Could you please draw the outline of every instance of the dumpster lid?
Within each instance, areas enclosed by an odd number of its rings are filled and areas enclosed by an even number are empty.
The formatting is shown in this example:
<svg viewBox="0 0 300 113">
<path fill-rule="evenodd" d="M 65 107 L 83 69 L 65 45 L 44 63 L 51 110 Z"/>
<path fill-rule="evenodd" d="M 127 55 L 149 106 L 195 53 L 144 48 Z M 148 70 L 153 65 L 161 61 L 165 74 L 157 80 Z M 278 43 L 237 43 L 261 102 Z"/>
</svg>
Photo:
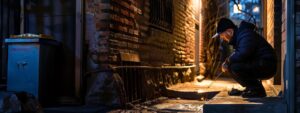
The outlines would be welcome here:
<svg viewBox="0 0 300 113">
<path fill-rule="evenodd" d="M 43 38 L 6 38 L 4 41 L 5 44 L 18 43 L 34 43 L 47 44 L 54 45 L 58 46 L 59 44 L 59 42 L 55 40 L 51 39 Z"/>
</svg>

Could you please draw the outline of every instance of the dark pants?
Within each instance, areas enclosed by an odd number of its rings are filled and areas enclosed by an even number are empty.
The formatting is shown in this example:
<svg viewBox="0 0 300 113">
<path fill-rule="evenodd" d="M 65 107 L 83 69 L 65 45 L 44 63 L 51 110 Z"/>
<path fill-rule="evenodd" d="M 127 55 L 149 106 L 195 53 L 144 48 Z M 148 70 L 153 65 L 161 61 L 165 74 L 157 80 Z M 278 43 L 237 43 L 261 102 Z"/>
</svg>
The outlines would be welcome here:
<svg viewBox="0 0 300 113">
<path fill-rule="evenodd" d="M 268 79 L 274 76 L 276 72 L 276 60 L 271 58 L 266 58 L 268 59 L 262 59 L 245 62 L 235 63 L 230 64 L 229 69 L 230 74 L 232 77 L 234 79 L 241 85 L 246 88 L 251 89 L 263 88 L 261 81 L 261 80 Z"/>
</svg>

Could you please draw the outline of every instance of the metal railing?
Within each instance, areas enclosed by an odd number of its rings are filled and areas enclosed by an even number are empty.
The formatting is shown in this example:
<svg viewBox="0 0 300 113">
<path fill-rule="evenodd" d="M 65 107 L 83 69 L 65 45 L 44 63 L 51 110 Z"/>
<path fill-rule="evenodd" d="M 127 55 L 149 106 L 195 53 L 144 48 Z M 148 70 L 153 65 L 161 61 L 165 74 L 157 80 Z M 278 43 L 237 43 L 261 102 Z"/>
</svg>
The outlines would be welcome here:
<svg viewBox="0 0 300 113">
<path fill-rule="evenodd" d="M 92 73 L 111 71 L 113 76 L 113 78 L 117 86 L 117 88 L 122 106 L 126 107 L 126 106 L 143 102 L 156 98 L 157 98 L 162 95 L 162 91 L 168 86 L 173 85 L 178 83 L 189 82 L 194 80 L 195 71 L 194 70 L 195 66 L 167 66 L 161 67 L 141 66 L 118 66 L 114 67 L 111 67 L 111 70 L 101 70 L 93 72 Z"/>
</svg>

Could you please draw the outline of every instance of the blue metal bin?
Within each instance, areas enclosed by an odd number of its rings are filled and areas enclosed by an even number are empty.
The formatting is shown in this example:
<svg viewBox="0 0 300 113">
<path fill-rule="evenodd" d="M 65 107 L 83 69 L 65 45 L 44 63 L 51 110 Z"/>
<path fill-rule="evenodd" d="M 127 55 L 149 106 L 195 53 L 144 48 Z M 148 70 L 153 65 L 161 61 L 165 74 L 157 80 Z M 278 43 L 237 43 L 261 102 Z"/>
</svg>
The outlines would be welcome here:
<svg viewBox="0 0 300 113">
<path fill-rule="evenodd" d="M 56 71 L 58 70 L 56 64 L 55 64 L 57 56 L 57 49 L 60 44 L 56 41 L 51 39 L 35 38 L 8 38 L 4 40 L 5 47 L 4 51 L 5 51 L 4 57 L 7 59 L 5 72 L 7 75 L 7 91 L 12 91 L 16 92 L 23 91 L 30 93 L 37 97 L 42 104 L 50 104 L 54 99 L 56 95 L 55 90 L 55 76 L 57 75 Z"/>
</svg>

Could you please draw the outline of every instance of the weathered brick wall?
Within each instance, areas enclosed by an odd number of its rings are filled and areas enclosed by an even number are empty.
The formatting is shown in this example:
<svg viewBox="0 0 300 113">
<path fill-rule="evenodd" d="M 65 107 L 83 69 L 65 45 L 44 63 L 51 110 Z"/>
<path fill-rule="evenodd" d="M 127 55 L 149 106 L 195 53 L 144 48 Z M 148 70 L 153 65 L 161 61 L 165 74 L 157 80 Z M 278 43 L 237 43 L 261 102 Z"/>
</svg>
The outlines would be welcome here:
<svg viewBox="0 0 300 113">
<path fill-rule="evenodd" d="M 110 5 L 111 4 L 102 2 L 102 0 L 86 0 L 86 25 L 86 42 L 87 40 L 89 46 L 88 55 L 92 60 L 95 63 L 99 63 L 100 61 L 104 61 L 108 59 L 108 51 L 109 53 L 108 41 L 110 32 L 109 31 L 109 24 L 107 23 L 105 23 L 102 21 L 109 20 L 110 16 L 109 13 L 106 13 L 102 10 L 105 10 L 110 9 Z M 101 53 L 101 57 L 100 55 Z"/>
<path fill-rule="evenodd" d="M 94 71 L 95 70 L 108 68 L 109 65 L 125 65 L 120 63 L 120 53 L 136 54 L 140 56 L 141 65 L 153 66 L 170 65 L 174 65 L 178 64 L 182 65 L 186 65 L 194 63 L 194 51 L 195 25 L 195 21 L 192 8 L 192 0 L 173 0 L 173 13 L 173 27 L 171 32 L 167 32 L 163 30 L 152 27 L 150 21 L 150 0 L 86 0 L 86 43 L 88 43 L 88 61 L 93 61 L 88 63 L 88 70 Z M 103 76 L 102 73 L 98 73 L 96 78 L 89 78 L 90 82 L 95 82 L 90 89 L 86 99 L 87 103 L 95 104 L 94 101 L 101 102 L 97 95 L 104 95 L 113 99 L 114 98 L 114 90 L 104 90 L 108 88 L 113 89 L 115 87 L 110 87 L 110 83 L 100 84 L 96 84 L 111 79 L 111 76 Z M 147 84 L 143 84 L 144 90 L 150 91 L 149 94 L 158 92 L 154 91 L 158 85 L 156 83 Z M 175 81 L 178 74 L 183 73 L 177 70 L 176 71 L 168 70 L 177 76 L 171 78 Z M 190 76 L 194 75 L 191 69 L 188 70 L 184 76 Z M 145 74 L 144 78 L 148 80 L 152 78 Z M 123 81 L 132 83 L 131 79 L 126 79 Z M 127 65 L 138 65 L 138 63 L 133 64 L 131 63 Z M 131 73 L 126 71 L 126 75 Z M 107 104 L 112 104 L 110 100 Z M 154 74 L 158 70 L 153 71 Z"/>
<path fill-rule="evenodd" d="M 86 38 L 89 43 L 89 53 L 93 61 L 99 64 L 102 64 L 102 67 L 106 67 L 105 63 L 106 64 L 117 64 L 119 60 L 119 53 L 125 53 L 138 54 L 139 43 L 139 39 L 140 35 L 139 27 L 136 21 L 136 16 L 142 13 L 140 9 L 137 6 L 138 4 L 136 0 L 121 0 L 123 1 L 115 0 L 86 0 L 86 11 L 87 15 L 93 15 L 94 22 L 96 31 L 95 31 L 94 35 L 89 35 L 91 36 Z"/>
<path fill-rule="evenodd" d="M 192 5 L 192 0 L 173 0 L 173 28 L 172 32 L 166 32 L 162 30 L 151 27 L 149 22 L 150 14 L 150 5 L 149 0 L 87 0 L 86 7 L 86 13 L 93 15 L 96 27 L 96 32 L 94 36 L 87 38 L 87 41 L 90 42 L 89 47 L 89 52 L 92 59 L 99 64 L 114 64 L 118 65 L 118 53 L 126 53 L 139 54 L 143 65 L 172 65 L 179 64 L 183 65 L 192 64 L 194 61 L 194 54 L 195 22 Z"/>
<path fill-rule="evenodd" d="M 148 31 L 141 31 L 143 35 L 142 36 L 142 47 L 140 52 L 141 58 L 144 64 L 151 65 L 173 65 L 178 64 L 183 65 L 190 64 L 194 62 L 194 46 L 195 22 L 193 14 L 192 5 L 192 0 L 173 0 L 173 32 L 166 32 L 155 28 L 149 27 L 150 22 L 143 27 L 147 28 L 148 26 Z M 143 11 L 143 17 L 147 20 L 141 21 L 144 22 L 149 20 L 149 0 L 144 0 L 145 5 Z"/>
<path fill-rule="evenodd" d="M 150 0 L 140 0 L 140 2 L 139 3 L 143 13 L 138 18 L 138 22 L 140 27 L 141 35 L 141 39 L 140 41 L 141 43 L 139 51 L 142 63 L 142 65 L 150 65 L 159 66 L 163 64 L 170 64 L 174 62 L 174 56 L 175 58 L 173 51 L 172 52 L 174 36 L 170 33 L 157 29 L 151 27 L 150 18 Z"/>
</svg>

